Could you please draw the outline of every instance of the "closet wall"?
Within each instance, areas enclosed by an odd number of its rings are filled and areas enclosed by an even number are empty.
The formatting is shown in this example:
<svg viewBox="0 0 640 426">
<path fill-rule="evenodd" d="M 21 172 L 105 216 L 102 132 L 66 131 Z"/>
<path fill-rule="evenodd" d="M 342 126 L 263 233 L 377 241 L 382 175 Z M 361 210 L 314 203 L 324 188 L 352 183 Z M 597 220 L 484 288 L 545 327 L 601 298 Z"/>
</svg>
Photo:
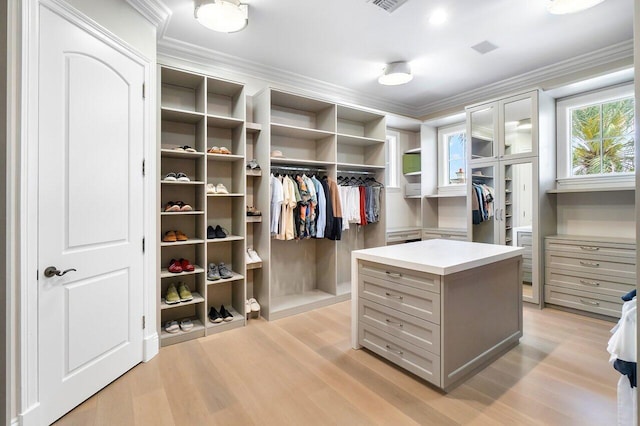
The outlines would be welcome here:
<svg viewBox="0 0 640 426">
<path fill-rule="evenodd" d="M 555 194 L 557 201 L 557 234 L 621 238 L 629 238 L 635 235 L 636 220 L 635 215 L 635 192 L 631 190 L 611 190 L 613 191 L 561 193 Z"/>
<path fill-rule="evenodd" d="M 391 127 L 387 130 L 397 132 L 399 136 L 398 143 L 398 151 L 399 189 L 389 189 L 387 192 L 386 224 L 388 229 L 407 227 L 421 227 L 421 215 L 420 198 L 406 198 L 404 192 L 404 188 L 407 183 L 420 181 L 409 176 L 405 176 L 402 172 L 402 154 L 409 150 L 421 147 L 420 132 L 414 132 Z"/>
</svg>

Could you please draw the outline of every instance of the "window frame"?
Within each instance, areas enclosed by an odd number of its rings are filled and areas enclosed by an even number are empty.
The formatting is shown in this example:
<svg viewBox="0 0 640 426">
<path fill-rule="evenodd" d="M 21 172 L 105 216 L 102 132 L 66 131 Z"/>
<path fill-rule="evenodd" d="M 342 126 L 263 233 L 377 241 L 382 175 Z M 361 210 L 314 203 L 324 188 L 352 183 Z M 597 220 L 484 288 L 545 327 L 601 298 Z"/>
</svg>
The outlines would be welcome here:
<svg viewBox="0 0 640 426">
<path fill-rule="evenodd" d="M 385 187 L 392 192 L 400 190 L 400 133 L 392 130 L 387 130 L 385 138 L 385 166 L 386 170 L 385 179 Z M 391 160 L 390 156 L 392 149 L 395 158 Z"/>
<path fill-rule="evenodd" d="M 449 154 L 448 136 L 452 134 L 463 133 L 467 134 L 467 128 L 465 121 L 437 128 L 438 152 L 438 194 L 462 194 L 466 193 L 466 181 L 463 183 L 449 183 L 449 165 L 450 161 Z M 467 150 L 465 145 L 464 156 L 464 164 L 465 178 L 466 176 L 468 167 Z"/>
<path fill-rule="evenodd" d="M 634 98 L 634 83 L 626 83 L 621 85 L 610 87 L 557 100 L 556 104 L 557 140 L 557 180 L 558 188 L 574 188 L 587 189 L 596 187 L 627 186 L 635 186 L 635 172 L 617 173 L 593 175 L 572 175 L 571 134 L 571 110 L 594 105 L 601 105 L 605 103 L 630 97 Z M 637 107 L 634 99 L 634 109 Z M 635 144 L 639 143 L 636 139 Z"/>
</svg>

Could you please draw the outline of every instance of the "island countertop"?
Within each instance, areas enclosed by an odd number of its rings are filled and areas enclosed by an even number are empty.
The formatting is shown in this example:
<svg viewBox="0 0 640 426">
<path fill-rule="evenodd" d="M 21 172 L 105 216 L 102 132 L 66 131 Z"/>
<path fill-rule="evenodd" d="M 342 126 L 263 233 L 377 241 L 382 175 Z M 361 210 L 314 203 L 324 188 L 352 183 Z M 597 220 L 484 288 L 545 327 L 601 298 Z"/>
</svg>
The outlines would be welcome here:
<svg viewBox="0 0 640 426">
<path fill-rule="evenodd" d="M 433 239 L 424 241 L 353 251 L 352 258 L 374 262 L 440 275 L 446 275 L 471 269 L 518 256 L 524 253 L 524 248 L 490 244 L 440 239 Z"/>
</svg>

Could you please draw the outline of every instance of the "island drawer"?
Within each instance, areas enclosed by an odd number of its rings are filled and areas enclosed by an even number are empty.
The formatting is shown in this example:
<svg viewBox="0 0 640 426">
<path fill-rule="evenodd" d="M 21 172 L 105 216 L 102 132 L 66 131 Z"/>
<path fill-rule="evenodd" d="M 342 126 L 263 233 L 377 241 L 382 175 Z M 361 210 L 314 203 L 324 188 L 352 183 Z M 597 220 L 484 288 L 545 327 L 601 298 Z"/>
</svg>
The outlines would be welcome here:
<svg viewBox="0 0 640 426">
<path fill-rule="evenodd" d="M 366 348 L 426 380 L 440 387 L 440 357 L 428 351 L 413 345 L 379 329 L 362 324 L 360 325 L 358 332 L 359 343 Z"/>
<path fill-rule="evenodd" d="M 545 285 L 545 303 L 554 304 L 595 313 L 619 318 L 621 314 L 622 304 L 622 300 L 618 297 L 609 296 L 597 294 L 579 290 L 549 285 Z"/>
<path fill-rule="evenodd" d="M 440 355 L 440 326 L 435 324 L 390 308 L 363 298 L 359 298 L 359 308 L 360 322 L 377 328 L 416 346 L 429 351 L 437 355 Z"/>
<path fill-rule="evenodd" d="M 359 275 L 364 275 L 389 281 L 395 283 L 417 288 L 417 289 L 440 293 L 440 276 L 432 274 L 424 273 L 406 269 L 370 262 L 361 261 L 359 268 Z"/>
<path fill-rule="evenodd" d="M 627 278 L 618 278 L 593 274 L 588 274 L 584 273 L 578 274 L 573 272 L 560 269 L 550 268 L 546 268 L 545 284 L 557 287 L 567 288 L 612 296 L 618 298 L 627 293 L 635 288 L 635 280 Z"/>
<path fill-rule="evenodd" d="M 635 259 L 620 257 L 616 257 L 579 253 L 568 253 L 552 251 L 546 251 L 546 267 L 562 269 L 583 273 L 592 273 L 625 278 L 635 279 L 636 274 Z"/>
<path fill-rule="evenodd" d="M 432 322 L 438 324 L 440 323 L 440 295 L 432 292 L 366 275 L 360 275 L 359 282 L 359 295 L 363 298 L 383 305 L 388 307 Z"/>
</svg>

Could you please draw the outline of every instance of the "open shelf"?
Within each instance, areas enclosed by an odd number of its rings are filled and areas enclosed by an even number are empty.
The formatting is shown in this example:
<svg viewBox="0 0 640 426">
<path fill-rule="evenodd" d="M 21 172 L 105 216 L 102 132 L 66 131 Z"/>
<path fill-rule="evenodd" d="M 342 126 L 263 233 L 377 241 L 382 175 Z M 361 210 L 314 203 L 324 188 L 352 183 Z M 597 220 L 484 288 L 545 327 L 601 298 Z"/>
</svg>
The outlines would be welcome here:
<svg viewBox="0 0 640 426">
<path fill-rule="evenodd" d="M 165 158 L 180 158 L 191 159 L 200 158 L 205 154 L 201 152 L 188 152 L 171 149 L 161 149 L 161 156 Z"/>
<path fill-rule="evenodd" d="M 242 193 L 235 193 L 223 194 L 219 194 L 215 193 L 217 194 L 207 194 L 207 197 L 241 197 L 245 195 Z"/>
<path fill-rule="evenodd" d="M 246 218 L 246 222 L 249 223 L 261 223 L 262 221 L 262 216 L 247 216 Z"/>
<path fill-rule="evenodd" d="M 305 311 L 309 309 L 326 305 L 332 303 L 335 296 L 320 290 L 309 290 L 299 294 L 276 296 L 272 297 L 271 316 L 282 314 L 285 316 L 291 314 L 291 311 L 295 311 L 299 309 Z"/>
<path fill-rule="evenodd" d="M 262 262 L 251 262 L 253 263 L 248 263 L 246 264 L 246 268 L 247 270 L 260 269 L 262 268 Z"/>
<path fill-rule="evenodd" d="M 341 162 L 337 163 L 338 173 L 343 170 L 349 169 L 349 171 L 356 170 L 360 170 L 364 171 L 371 170 L 384 170 L 386 167 L 383 165 L 370 165 L 362 164 L 348 163 Z"/>
<path fill-rule="evenodd" d="M 230 162 L 244 160 L 244 155 L 224 154 L 213 154 L 207 153 L 207 160 L 216 161 L 232 161 Z"/>
<path fill-rule="evenodd" d="M 260 132 L 261 132 L 262 128 L 261 124 L 257 123 L 247 122 L 246 125 L 246 132 L 249 134 L 256 134 Z"/>
<path fill-rule="evenodd" d="M 218 280 L 212 281 L 208 280 L 206 281 L 207 285 L 217 285 L 237 281 L 244 279 L 244 276 L 233 271 L 232 272 L 233 276 L 231 278 L 223 279 L 222 278 Z"/>
<path fill-rule="evenodd" d="M 425 198 L 466 198 L 467 194 L 465 193 L 454 193 L 452 194 L 438 194 L 426 195 Z"/>
<path fill-rule="evenodd" d="M 161 247 L 174 246 L 189 245 L 200 244 L 204 243 L 204 239 L 189 239 L 185 241 L 167 242 L 161 242 L 160 245 Z"/>
<path fill-rule="evenodd" d="M 193 211 L 180 212 L 182 211 L 176 212 L 160 212 L 161 216 L 181 216 L 198 215 L 202 215 L 205 213 L 202 211 L 197 211 L 191 210 Z"/>
<path fill-rule="evenodd" d="M 228 129 L 233 129 L 241 126 L 244 122 L 243 120 L 230 117 L 220 116 L 221 115 L 207 114 L 207 125 L 211 127 L 223 128 Z"/>
<path fill-rule="evenodd" d="M 223 238 L 206 239 L 207 243 L 219 243 L 231 241 L 237 241 L 242 240 L 245 238 L 241 236 L 229 235 L 227 237 Z"/>
<path fill-rule="evenodd" d="M 161 180 L 162 185 L 163 184 L 170 185 L 202 185 L 205 183 L 201 181 L 191 181 L 187 182 L 175 181 L 169 181 Z"/>
<path fill-rule="evenodd" d="M 174 304 L 166 304 L 165 298 L 161 298 L 161 302 L 160 307 L 161 310 L 176 308 L 201 303 L 205 301 L 204 297 L 199 294 L 201 293 L 195 292 L 192 292 L 193 300 L 185 302 L 181 302 Z"/>
<path fill-rule="evenodd" d="M 635 187 L 594 187 L 592 188 L 564 188 L 548 190 L 547 193 L 551 194 L 568 193 L 580 193 L 599 192 L 622 191 L 635 191 Z"/>
<path fill-rule="evenodd" d="M 225 309 L 226 309 L 233 315 L 232 320 L 227 322 L 223 321 L 219 323 L 213 323 L 207 319 L 207 334 L 212 334 L 233 329 L 244 325 L 244 315 L 237 312 L 234 308 L 229 305 L 225 305 Z M 213 306 L 218 310 L 219 306 Z"/>
<path fill-rule="evenodd" d="M 362 146 L 367 146 L 380 144 L 384 144 L 386 140 L 380 139 L 360 136 L 356 136 L 344 134 L 337 134 L 337 139 L 339 144 L 351 145 Z"/>
<path fill-rule="evenodd" d="M 246 174 L 246 176 L 255 176 L 257 177 L 262 176 L 262 170 L 260 169 L 247 169 Z"/>
<path fill-rule="evenodd" d="M 292 138 L 296 139 L 317 140 L 326 138 L 334 135 L 334 133 L 326 131 L 300 127 L 282 124 L 272 123 L 271 128 L 272 135 Z"/>
<path fill-rule="evenodd" d="M 194 124 L 198 122 L 204 118 L 204 113 L 196 112 L 192 111 L 166 107 L 161 107 L 161 118 L 162 120 L 179 122 L 184 123 Z"/>
<path fill-rule="evenodd" d="M 327 161 L 308 160 L 279 157 L 271 157 L 271 163 L 277 166 L 278 164 L 285 165 L 289 164 L 292 165 L 319 166 L 327 166 L 335 164 L 335 163 Z"/>
<path fill-rule="evenodd" d="M 196 337 L 200 337 L 204 336 L 204 332 L 205 328 L 201 321 L 195 318 L 190 318 L 194 325 L 192 329 L 188 331 L 183 331 L 181 330 L 176 333 L 169 333 L 165 331 L 164 327 L 165 323 L 161 324 L 162 328 L 160 337 L 163 347 L 170 344 L 182 342 Z"/>
<path fill-rule="evenodd" d="M 185 272 L 175 273 L 169 272 L 167 268 L 161 268 L 160 277 L 163 278 L 177 278 L 181 276 L 188 275 L 192 275 L 201 273 L 205 272 L 204 268 L 201 267 L 197 265 L 194 265 L 195 268 L 194 271 L 189 272 Z"/>
</svg>

